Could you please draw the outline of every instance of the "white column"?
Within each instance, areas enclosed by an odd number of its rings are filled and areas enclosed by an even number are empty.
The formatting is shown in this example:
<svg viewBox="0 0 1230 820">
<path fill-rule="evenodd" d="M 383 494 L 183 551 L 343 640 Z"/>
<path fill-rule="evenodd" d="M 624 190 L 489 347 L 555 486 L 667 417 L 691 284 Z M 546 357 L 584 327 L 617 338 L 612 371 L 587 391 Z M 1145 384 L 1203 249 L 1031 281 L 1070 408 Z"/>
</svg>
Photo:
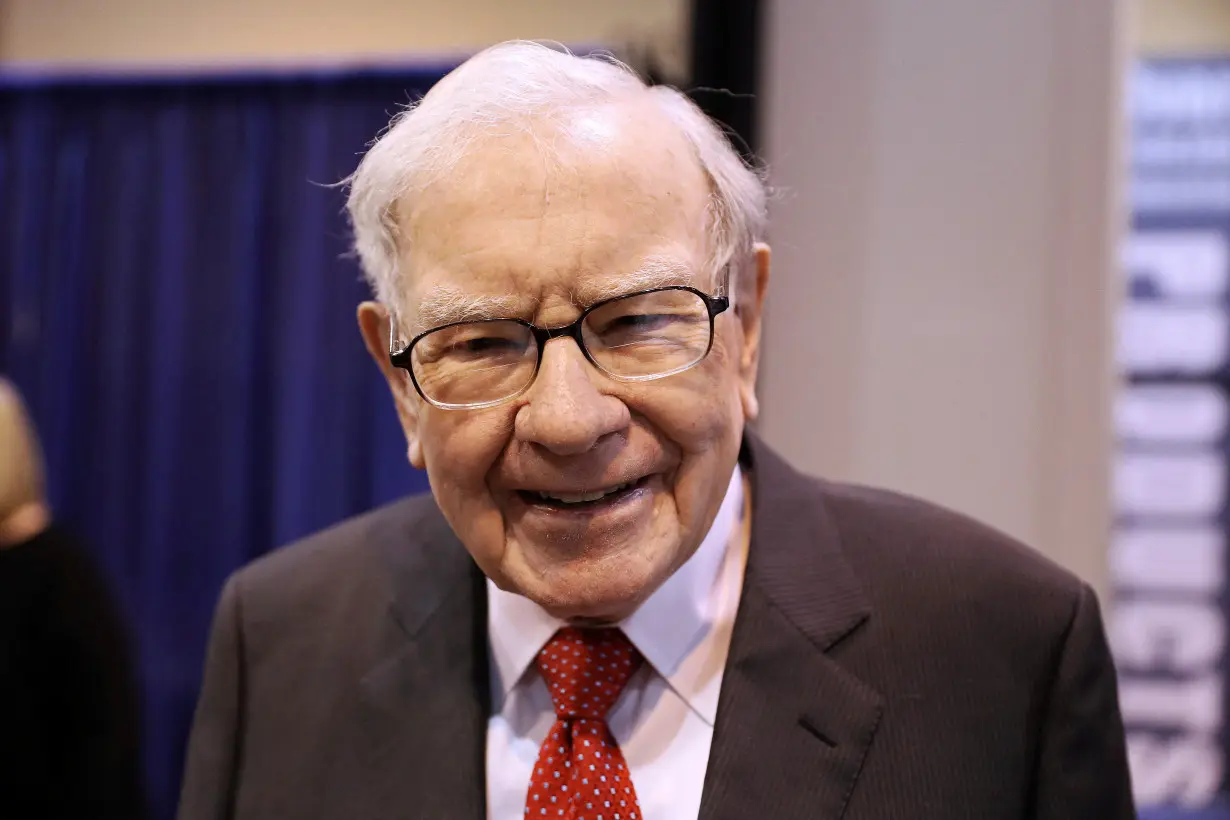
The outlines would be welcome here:
<svg viewBox="0 0 1230 820">
<path fill-rule="evenodd" d="M 780 190 L 773 209 L 774 268 L 763 370 L 761 431 L 801 468 L 823 475 L 901 489 L 961 510 L 1018 536 L 1104 589 L 1109 528 L 1113 323 L 1120 287 L 1115 263 L 1122 211 L 1119 202 L 1123 31 L 1120 0 L 770 0 L 766 24 L 765 153 Z"/>
</svg>

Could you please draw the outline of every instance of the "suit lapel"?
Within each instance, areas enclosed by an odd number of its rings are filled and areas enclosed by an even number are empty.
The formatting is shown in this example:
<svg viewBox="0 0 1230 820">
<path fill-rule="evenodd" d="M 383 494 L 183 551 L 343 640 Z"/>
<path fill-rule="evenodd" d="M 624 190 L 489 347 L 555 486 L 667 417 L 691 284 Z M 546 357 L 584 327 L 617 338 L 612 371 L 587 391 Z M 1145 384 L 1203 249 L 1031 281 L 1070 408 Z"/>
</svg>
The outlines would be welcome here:
<svg viewBox="0 0 1230 820">
<path fill-rule="evenodd" d="M 826 515 L 816 483 L 796 473 L 749 433 L 743 458 L 751 464 L 753 480 L 752 538 L 745 581 L 723 683 L 700 814 L 701 820 L 732 820 L 751 817 L 840 819 L 873 739 L 883 707 L 880 695 L 841 666 L 828 651 L 856 630 L 870 615 L 868 604 L 841 551 L 837 531 Z"/>
<path fill-rule="evenodd" d="M 414 820 L 418 818 L 485 818 L 485 743 L 490 704 L 486 633 L 486 598 L 482 577 L 435 507 L 417 525 L 414 540 L 418 549 L 406 549 L 406 542 L 391 547 L 389 557 L 396 595 L 387 624 L 386 651 L 361 681 L 363 718 L 356 770 L 364 811 L 353 812 L 354 820 Z"/>
</svg>

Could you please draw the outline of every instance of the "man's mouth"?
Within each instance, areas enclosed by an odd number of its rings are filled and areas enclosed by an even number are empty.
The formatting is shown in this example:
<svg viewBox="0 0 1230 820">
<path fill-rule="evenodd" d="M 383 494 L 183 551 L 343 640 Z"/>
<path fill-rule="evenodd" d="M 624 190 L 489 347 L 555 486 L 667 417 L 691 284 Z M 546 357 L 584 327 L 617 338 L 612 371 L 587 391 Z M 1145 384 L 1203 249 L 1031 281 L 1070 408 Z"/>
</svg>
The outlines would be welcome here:
<svg viewBox="0 0 1230 820">
<path fill-rule="evenodd" d="M 647 476 L 638 480 L 591 491 L 574 493 L 550 491 L 524 490 L 518 491 L 520 496 L 528 503 L 566 510 L 579 510 L 617 503 L 645 485 L 648 480 Z"/>
</svg>

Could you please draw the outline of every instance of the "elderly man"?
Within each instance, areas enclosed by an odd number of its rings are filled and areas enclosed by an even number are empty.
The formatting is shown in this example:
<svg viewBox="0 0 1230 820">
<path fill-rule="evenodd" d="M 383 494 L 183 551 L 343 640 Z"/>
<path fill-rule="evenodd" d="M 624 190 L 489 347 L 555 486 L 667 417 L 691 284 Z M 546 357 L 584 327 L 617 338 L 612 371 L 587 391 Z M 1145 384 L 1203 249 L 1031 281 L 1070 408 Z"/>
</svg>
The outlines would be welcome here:
<svg viewBox="0 0 1230 820">
<path fill-rule="evenodd" d="M 582 820 L 1008 818 L 1128 820 L 1133 814 L 1113 669 L 1093 593 L 1076 579 L 997 532 L 919 501 L 800 476 L 745 428 L 757 414 L 756 377 L 769 266 L 764 189 L 714 125 L 677 91 L 646 87 L 622 66 L 516 42 L 484 51 L 448 76 L 376 142 L 353 177 L 349 206 L 362 265 L 378 299 L 359 308 L 361 334 L 391 387 L 413 466 L 426 470 L 433 492 L 365 515 L 265 558 L 231 578 L 221 597 L 188 759 L 181 820 L 563 817 Z"/>
</svg>

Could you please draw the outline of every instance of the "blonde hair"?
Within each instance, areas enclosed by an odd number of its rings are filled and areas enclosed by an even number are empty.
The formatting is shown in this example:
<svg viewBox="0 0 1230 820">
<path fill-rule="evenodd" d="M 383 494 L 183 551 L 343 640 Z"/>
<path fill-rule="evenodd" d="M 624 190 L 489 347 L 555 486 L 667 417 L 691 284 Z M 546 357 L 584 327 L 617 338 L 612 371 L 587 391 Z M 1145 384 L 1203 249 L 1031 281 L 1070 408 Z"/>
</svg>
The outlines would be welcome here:
<svg viewBox="0 0 1230 820">
<path fill-rule="evenodd" d="M 27 504 L 44 502 L 44 478 L 41 448 L 18 391 L 9 381 L 0 377 L 0 518 Z"/>
</svg>

